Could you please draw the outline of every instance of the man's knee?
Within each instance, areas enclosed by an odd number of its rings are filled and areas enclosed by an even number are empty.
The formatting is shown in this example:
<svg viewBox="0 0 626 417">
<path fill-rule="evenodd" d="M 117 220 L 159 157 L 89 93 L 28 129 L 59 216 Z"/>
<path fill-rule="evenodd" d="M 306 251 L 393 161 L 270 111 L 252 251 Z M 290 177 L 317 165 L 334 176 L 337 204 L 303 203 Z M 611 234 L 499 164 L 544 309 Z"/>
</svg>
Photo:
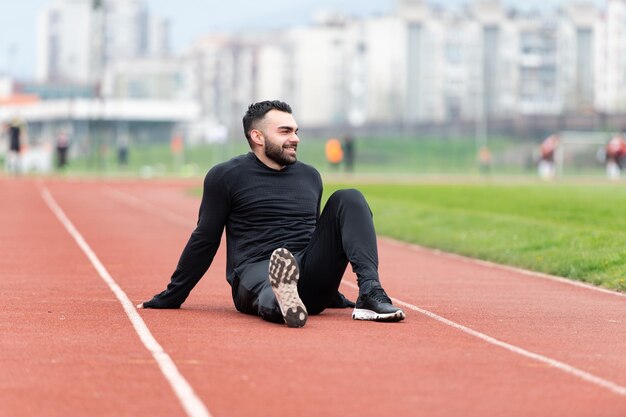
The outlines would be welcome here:
<svg viewBox="0 0 626 417">
<path fill-rule="evenodd" d="M 346 204 L 356 204 L 358 205 L 363 204 L 367 204 L 364 196 L 359 190 L 355 189 L 342 189 L 333 193 L 329 198 L 328 202 L 340 202 Z"/>
<path fill-rule="evenodd" d="M 356 208 L 365 208 L 371 215 L 371 211 L 367 202 L 364 196 L 359 190 L 355 189 L 343 189 L 335 192 L 330 196 L 327 204 L 336 205 L 340 207 L 345 207 L 349 209 Z"/>
</svg>

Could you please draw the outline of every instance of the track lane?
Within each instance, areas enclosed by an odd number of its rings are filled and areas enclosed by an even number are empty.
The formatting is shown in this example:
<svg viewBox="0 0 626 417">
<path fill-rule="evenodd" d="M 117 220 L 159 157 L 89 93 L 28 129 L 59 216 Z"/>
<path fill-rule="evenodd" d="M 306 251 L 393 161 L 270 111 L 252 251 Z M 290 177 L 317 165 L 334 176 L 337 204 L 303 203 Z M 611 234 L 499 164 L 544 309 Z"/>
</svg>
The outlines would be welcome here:
<svg viewBox="0 0 626 417">
<path fill-rule="evenodd" d="M 0 381 L 0 416 L 93 416 L 184 415 L 151 358 L 134 334 L 117 301 L 99 278 L 92 266 L 45 204 L 34 181 L 27 179 L 0 179 L 0 193 L 3 197 L 3 207 L 0 211 L 0 246 L 4 255 L 0 258 L 1 293 L 2 307 L 0 313 L 0 366 L 2 370 Z"/>
<path fill-rule="evenodd" d="M 137 335 L 145 347 L 149 351 L 189 417 L 211 417 L 205 406 L 195 393 L 193 389 L 181 374 L 169 355 L 163 349 L 153 336 L 139 315 L 134 304 L 113 278 L 81 234 L 72 223 L 45 186 L 40 182 L 39 186 L 41 195 L 48 206 L 87 257 L 102 279 L 113 293 L 122 307 L 133 327 Z"/>
<path fill-rule="evenodd" d="M 307 326 L 316 336 L 310 339 L 305 337 L 303 343 L 294 345 L 292 336 L 285 346 L 274 346 L 275 350 L 293 355 L 297 359 L 304 349 L 306 354 L 300 358 L 304 364 L 316 363 L 322 367 L 299 364 L 297 360 L 292 366 L 293 375 L 299 375 L 304 365 L 308 370 L 307 375 L 318 379 L 317 384 L 323 385 L 324 389 L 314 388 L 314 384 L 307 383 L 307 378 L 294 378 L 306 387 L 307 395 L 298 394 L 298 384 L 294 382 L 293 393 L 288 388 L 287 392 L 292 394 L 290 404 L 281 404 L 282 395 L 276 399 L 275 407 L 288 407 L 300 404 L 310 404 L 311 400 L 306 398 L 309 394 L 318 393 L 329 400 L 314 412 L 325 412 L 338 415 L 338 411 L 354 411 L 354 403 L 359 401 L 346 401 L 352 406 L 346 409 L 344 399 L 354 390 L 373 402 L 364 401 L 362 413 L 381 412 L 389 407 L 389 398 L 395 399 L 394 409 L 402 415 L 410 415 L 411 404 L 422 406 L 432 405 L 429 415 L 452 415 L 452 411 L 462 411 L 468 415 L 498 415 L 496 411 L 527 410 L 536 415 L 551 415 L 547 412 L 559 414 L 565 410 L 571 415 L 589 415 L 581 413 L 597 410 L 599 405 L 609 416 L 613 409 L 623 412 L 623 399 L 597 392 L 596 388 L 583 386 L 580 381 L 572 382 L 570 377 L 557 376 L 559 383 L 555 393 L 552 383 L 549 387 L 544 383 L 539 383 L 544 377 L 559 372 L 553 369 L 545 369 L 540 365 L 517 358 L 513 360 L 503 352 L 491 352 L 491 349 L 481 350 L 485 347 L 475 341 L 468 344 L 453 331 L 448 337 L 449 329 L 443 330 L 439 326 L 411 314 L 408 322 L 400 325 L 409 325 L 411 337 L 407 340 L 402 339 L 398 340 L 398 332 L 393 326 L 383 327 L 372 327 L 372 323 L 363 323 L 369 327 L 363 328 L 351 321 L 347 311 L 335 311 L 312 320 Z M 266 388 L 272 386 L 280 392 L 284 392 L 285 387 L 279 382 L 266 381 L 273 366 L 277 368 L 281 374 L 292 374 L 289 370 L 289 362 L 285 364 L 284 355 L 280 355 L 278 363 L 275 355 L 253 352 L 260 356 L 250 364 L 244 359 L 251 356 L 250 347 L 247 342 L 248 337 L 257 336 L 253 339 L 262 346 L 269 342 L 268 350 L 272 353 L 272 343 L 277 344 L 273 339 L 266 339 L 268 333 L 277 335 L 282 342 L 284 329 L 261 322 L 257 319 L 235 313 L 228 296 L 227 286 L 223 281 L 223 261 L 216 259 L 218 265 L 214 265 L 208 276 L 202 281 L 186 305 L 187 309 L 171 312 L 158 312 L 147 310 L 144 314 L 146 321 L 154 319 L 154 324 L 160 327 L 159 331 L 163 330 L 162 336 L 167 339 L 180 337 L 181 328 L 190 332 L 185 331 L 185 345 L 181 346 L 180 339 L 174 340 L 167 350 L 171 349 L 174 356 L 182 355 L 180 360 L 188 366 L 190 374 L 200 373 L 205 376 L 198 375 L 201 393 L 206 385 L 209 391 L 223 392 L 223 386 L 207 380 L 206 374 L 207 370 L 203 365 L 209 363 L 217 367 L 218 373 L 224 379 L 238 385 L 257 387 L 251 392 L 247 392 L 251 405 L 237 404 L 239 411 L 249 410 L 245 407 L 253 407 L 267 403 L 268 399 L 261 396 L 254 401 L 254 395 L 249 395 L 258 392 L 268 392 L 258 386 L 261 382 Z M 404 298 L 415 300 L 411 294 L 421 291 L 423 282 L 416 283 L 415 272 L 411 270 L 411 280 L 406 279 L 407 267 L 400 262 L 393 262 L 396 255 L 406 260 L 409 255 L 405 252 L 387 248 L 385 244 L 381 244 L 381 263 L 386 286 L 392 294 L 402 293 Z M 163 256 L 170 251 L 177 257 L 193 226 L 192 222 L 189 230 L 182 232 L 180 225 L 176 226 L 178 230 L 172 234 L 169 227 L 162 225 L 163 219 L 153 219 L 149 223 L 159 225 L 140 228 L 150 236 L 154 237 L 151 231 L 157 227 L 161 233 L 161 237 L 169 241 L 168 236 L 176 236 L 171 239 L 177 243 L 167 247 L 165 242 L 158 247 L 149 245 L 141 238 L 136 239 L 137 245 L 146 246 L 147 253 L 157 254 L 162 252 Z M 474 377 L 463 378 L 456 384 L 449 373 L 456 367 L 446 368 L 452 364 L 457 365 L 461 370 L 466 369 L 468 365 L 461 366 L 455 358 L 479 357 L 471 359 L 482 363 L 484 352 L 488 352 L 490 365 L 482 364 L 497 369 L 497 375 L 489 375 L 495 381 L 483 381 L 477 385 Z M 373 367 L 389 368 L 390 377 L 399 380 L 391 387 L 369 386 L 361 381 L 354 383 L 354 379 L 350 380 L 346 375 L 350 374 L 358 380 L 361 375 L 363 381 L 368 381 L 367 372 L 362 371 L 369 369 L 368 361 L 375 357 Z M 411 362 L 412 376 L 403 375 L 402 368 L 398 362 L 405 363 L 406 357 L 409 361 L 419 358 L 431 360 L 435 358 L 440 359 L 445 352 L 445 363 L 436 362 L 438 375 L 427 375 L 421 379 L 416 376 L 424 366 L 428 371 L 430 363 Z M 231 411 L 228 415 L 244 415 L 238 413 L 232 414 L 233 398 L 218 396 L 215 402 L 215 412 Z M 471 318 L 475 316 L 479 323 L 483 309 L 473 310 L 471 303 L 469 307 L 460 305 L 451 308 L 449 300 L 444 312 L 453 312 L 463 310 Z M 176 196 L 177 191 L 172 189 L 172 194 L 159 192 L 160 197 L 155 198 L 151 201 L 168 208 L 169 201 L 181 201 Z M 205 350 L 213 353 L 227 350 L 223 357 L 226 362 L 234 362 L 234 366 L 217 364 L 213 355 L 206 357 L 201 350 Z M 513 386 L 512 382 L 522 383 L 530 379 L 530 384 L 533 388 L 527 387 L 521 395 L 510 392 Z M 173 263 L 159 270 L 161 274 L 158 278 L 158 290 L 164 285 L 163 276 L 169 276 Z M 481 399 L 480 403 L 487 406 L 481 407 L 477 402 L 459 397 L 460 393 L 465 392 L 470 388 L 475 398 Z M 453 390 L 442 396 L 438 394 L 433 397 L 433 387 L 441 387 L 440 377 L 447 381 L 443 391 Z M 123 223 L 125 228 L 131 223 L 123 219 L 127 216 L 144 218 L 146 213 L 133 215 L 124 213 L 115 220 Z M 189 207 L 185 208 L 185 212 L 195 214 L 197 210 L 197 200 L 189 199 Z M 121 188 L 133 189 L 134 194 L 150 193 L 134 185 L 125 185 Z M 553 399 L 563 396 L 571 400 L 567 405 L 557 403 L 549 404 Z M 345 343 L 348 355 L 337 352 L 337 345 Z M 321 355 L 315 356 L 311 348 L 322 344 Z M 389 358 L 380 352 L 381 348 L 384 352 L 393 352 L 394 360 L 389 363 Z M 492 400 L 494 395 L 507 404 L 499 406 Z M 412 346 L 422 340 L 436 346 Z M 201 321 L 207 325 L 196 326 L 190 323 L 190 319 Z M 482 375 L 473 362 L 469 367 L 478 373 L 473 375 Z M 243 325 L 250 327 L 240 331 L 236 329 L 242 326 L 241 322 L 250 323 Z M 135 243 L 134 229 L 127 230 L 127 236 L 132 234 Z M 124 211 L 104 207 L 106 212 Z M 363 330 L 374 339 L 363 338 Z M 139 299 L 146 298 L 144 287 Z M 96 239 L 103 234 L 94 232 L 93 237 Z M 446 404 L 451 397 L 456 399 L 452 404 Z M 449 346 L 447 342 L 441 347 L 441 341 L 447 341 L 455 346 Z M 448 296 L 455 293 L 447 286 Z M 369 351 L 370 345 L 376 346 L 375 351 Z M 170 209 L 175 212 L 181 208 L 178 206 Z M 349 349 L 351 344 L 354 348 L 359 355 Z M 134 247 L 134 244 L 127 243 L 126 248 Z M 535 397 L 539 402 L 527 402 Z M 402 274 L 397 274 L 396 267 L 402 270 Z M 437 271 L 437 267 L 433 266 L 429 271 Z M 246 366 L 255 368 L 245 372 Z M 110 261 L 116 266 L 115 256 Z M 447 277 L 446 273 L 437 272 L 433 275 L 441 274 Z M 472 297 L 461 297 L 466 302 Z M 323 335 L 329 335 L 326 344 Z M 421 386 L 425 395 L 419 395 Z M 491 392 L 489 396 L 480 395 L 486 392 Z M 415 262 L 415 254 L 411 254 L 411 259 Z M 126 267 L 120 265 L 122 274 Z M 337 335 L 337 328 L 341 328 L 341 333 Z M 258 374 L 259 366 L 264 372 Z M 111 202 L 100 204 L 106 207 Z M 537 414 L 539 409 L 546 414 Z M 245 339 L 241 338 L 241 333 L 245 333 Z M 93 227 L 86 221 L 87 228 Z M 207 310 L 212 314 L 205 317 Z M 409 350 L 402 349 L 407 346 L 411 346 Z M 226 398 L 222 405 L 220 398 Z M 604 408 L 612 404 L 614 408 Z M 408 330 L 403 327 L 402 334 Z M 271 369 L 265 369 L 266 363 Z M 382 368 L 383 375 L 388 374 Z M 510 380 L 512 371 L 514 378 Z M 425 356 L 419 355 L 420 350 Z M 180 367 L 187 369 L 185 364 Z M 168 326 L 163 326 L 164 320 Z M 358 365 L 364 365 L 363 370 Z M 190 375 L 190 381 L 195 379 Z M 119 239 L 111 236 L 112 240 Z M 342 365 L 347 362 L 350 366 Z M 382 336 L 381 340 L 375 337 Z M 385 407 L 376 407 L 381 404 Z M 351 381 L 347 384 L 341 382 Z M 389 341 L 395 342 L 388 345 Z M 360 358 L 355 362 L 355 357 Z M 444 294 L 438 294 L 439 298 Z M 577 401 L 571 401 L 575 397 Z M 455 387 L 458 391 L 454 392 Z"/>
</svg>

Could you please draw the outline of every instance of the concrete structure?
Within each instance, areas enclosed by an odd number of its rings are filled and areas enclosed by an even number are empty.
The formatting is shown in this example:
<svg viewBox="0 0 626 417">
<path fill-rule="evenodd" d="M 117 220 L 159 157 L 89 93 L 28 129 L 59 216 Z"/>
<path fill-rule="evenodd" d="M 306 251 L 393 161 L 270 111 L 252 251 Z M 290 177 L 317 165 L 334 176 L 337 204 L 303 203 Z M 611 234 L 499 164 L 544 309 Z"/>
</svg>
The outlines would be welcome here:
<svg viewBox="0 0 626 417">
<path fill-rule="evenodd" d="M 57 0 L 40 13 L 38 23 L 38 48 L 37 77 L 39 81 L 52 82 L 95 83 L 99 82 L 107 66 L 119 61 L 147 57 L 161 57 L 169 55 L 169 28 L 167 22 L 150 16 L 144 0 L 102 0 L 98 2 L 91 0 Z"/>
<path fill-rule="evenodd" d="M 519 55 L 517 70 L 519 75 L 518 94 L 518 111 L 524 114 L 558 114 L 563 110 L 563 95 L 575 78 L 575 67 L 571 64 L 574 60 L 575 44 L 571 45 L 569 32 L 565 32 L 563 36 L 559 36 L 559 31 L 553 20 L 547 20 L 537 13 L 533 13 L 517 18 L 516 25 L 519 35 L 519 43 L 517 47 Z M 564 74 L 557 68 L 559 56 L 561 61 L 570 65 L 571 70 Z"/>
<path fill-rule="evenodd" d="M 312 25 L 265 33 L 207 36 L 190 46 L 180 57 L 168 57 L 167 22 L 150 18 L 143 0 L 104 0 L 102 9 L 90 10 L 91 0 L 59 0 L 42 16 L 44 63 L 41 73 L 61 82 L 72 78 L 99 84 L 104 98 L 191 100 L 198 102 L 199 115 L 190 130 L 201 141 L 213 136 L 225 137 L 224 130 L 240 135 L 242 114 L 251 102 L 268 99 L 282 99 L 292 104 L 299 123 L 310 128 L 346 129 L 365 125 L 414 127 L 428 125 L 451 125 L 474 126 L 476 136 L 486 138 L 486 130 L 496 122 L 522 117 L 585 115 L 592 118 L 596 112 L 615 114 L 626 110 L 626 0 L 608 0 L 604 14 L 591 4 L 569 3 L 557 12 L 529 14 L 505 9 L 502 0 L 472 0 L 459 9 L 433 5 L 426 0 L 397 0 L 395 14 L 363 18 L 353 18 L 331 13 L 317 15 Z M 82 23 L 70 31 L 66 28 L 69 17 Z M 91 59 L 84 51 L 90 45 Z"/>
<path fill-rule="evenodd" d="M 108 66 L 103 77 L 101 93 L 103 97 L 121 99 L 141 99 L 164 100 L 191 99 L 192 94 L 188 84 L 183 76 L 184 70 L 184 60 L 176 58 L 146 58 L 126 61 L 118 61 Z"/>
<path fill-rule="evenodd" d="M 99 31 L 96 27 L 97 17 L 93 13 L 91 1 L 83 0 L 65 0 L 54 2 L 39 15 L 38 26 L 38 59 L 36 75 L 39 81 L 63 82 L 67 81 L 82 82 L 95 82 L 99 74 L 93 60 L 94 47 L 99 37 Z"/>
<path fill-rule="evenodd" d="M 594 85 L 597 95 L 595 102 L 596 109 L 605 113 L 621 113 L 626 112 L 626 0 L 608 0 L 603 20 L 598 26 L 598 45 L 596 70 L 598 74 Z"/>
<path fill-rule="evenodd" d="M 576 3 L 567 5 L 563 11 L 557 24 L 559 28 L 559 54 L 556 66 L 559 80 L 559 89 L 562 101 L 562 111 L 588 113 L 593 112 L 599 96 L 598 83 L 603 83 L 602 69 L 605 65 L 602 58 L 602 30 L 603 26 L 600 13 L 592 4 Z"/>
<path fill-rule="evenodd" d="M 327 16 L 325 21 L 319 21 L 315 26 L 295 29 L 289 32 L 286 37 L 288 42 L 287 67 L 290 72 L 290 78 L 294 80 L 291 91 L 286 97 L 291 103 L 298 115 L 299 123 L 311 126 L 334 125 L 342 125 L 347 122 L 348 114 L 348 93 L 349 83 L 348 54 L 355 40 L 349 36 L 355 34 L 348 29 L 348 22 L 334 16 Z"/>
<path fill-rule="evenodd" d="M 28 123 L 29 141 L 31 145 L 53 145 L 56 133 L 60 128 L 70 133 L 72 144 L 72 152 L 87 153 L 93 146 L 106 146 L 113 149 L 121 143 L 141 143 L 168 142 L 175 133 L 183 131 L 187 125 L 199 118 L 199 109 L 196 103 L 192 101 L 152 100 L 112 100 L 84 99 L 66 100 L 51 100 L 22 104 L 0 106 L 0 124 L 8 121 L 17 115 Z"/>
</svg>

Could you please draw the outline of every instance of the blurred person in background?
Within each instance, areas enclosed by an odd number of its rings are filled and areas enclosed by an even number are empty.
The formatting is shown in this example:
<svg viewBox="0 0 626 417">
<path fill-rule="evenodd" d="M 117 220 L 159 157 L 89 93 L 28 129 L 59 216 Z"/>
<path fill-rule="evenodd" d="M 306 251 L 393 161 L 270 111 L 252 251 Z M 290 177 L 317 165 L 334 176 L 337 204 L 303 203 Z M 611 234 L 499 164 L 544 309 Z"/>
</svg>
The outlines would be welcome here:
<svg viewBox="0 0 626 417">
<path fill-rule="evenodd" d="M 555 154 L 560 142 L 559 135 L 555 133 L 547 137 L 540 146 L 540 160 L 538 168 L 540 177 L 543 179 L 553 179 L 556 173 Z"/>
<path fill-rule="evenodd" d="M 7 165 L 7 171 L 13 174 L 20 174 L 22 170 L 22 164 L 21 157 L 26 139 L 27 133 L 27 128 L 25 123 L 20 117 L 14 117 L 8 127 L 8 138 L 9 146 L 6 163 Z"/>
<path fill-rule="evenodd" d="M 335 138 L 331 138 L 326 142 L 325 151 L 326 158 L 330 165 L 334 169 L 338 169 L 342 161 L 344 156 L 342 147 L 341 142 Z"/>
<path fill-rule="evenodd" d="M 56 137 L 56 141 L 57 169 L 62 170 L 67 166 L 67 156 L 70 143 L 67 131 L 60 129 L 57 133 Z"/>
<path fill-rule="evenodd" d="M 351 134 L 347 134 L 344 138 L 343 147 L 345 164 L 345 168 L 347 172 L 351 173 L 354 171 L 355 153 L 355 137 Z"/>
<path fill-rule="evenodd" d="M 612 179 L 616 179 L 621 176 L 621 172 L 624 166 L 624 160 L 626 156 L 626 142 L 622 130 L 610 139 L 605 148 L 606 158 L 606 170 L 608 178 Z"/>
<path fill-rule="evenodd" d="M 487 146 L 482 146 L 479 151 L 478 155 L 479 167 L 481 174 L 486 175 L 490 173 L 492 161 L 492 156 L 490 151 Z"/>
<path fill-rule="evenodd" d="M 129 147 L 130 138 L 128 134 L 121 134 L 117 139 L 117 160 L 118 166 L 124 168 L 128 167 Z"/>
<path fill-rule="evenodd" d="M 355 320 L 394 322 L 405 319 L 404 311 L 394 306 L 382 287 L 379 278 L 376 236 L 371 211 L 363 195 L 355 189 L 337 191 L 331 195 L 321 212 L 323 184 L 319 172 L 314 168 L 297 160 L 298 128 L 289 105 L 280 101 L 264 101 L 250 105 L 243 119 L 244 130 L 251 152 L 214 166 L 206 176 L 197 226 L 183 251 L 177 266 L 165 290 L 137 308 L 179 308 L 208 269 L 219 246 L 224 227 L 226 231 L 227 253 L 227 280 L 231 286 L 234 304 L 238 311 L 258 316 L 267 321 L 286 324 L 290 327 L 303 327 L 310 314 L 314 315 L 333 307 L 342 308 L 355 307 L 352 315 Z M 339 293 L 338 289 L 348 263 L 356 274 L 359 292 L 356 305 Z"/>
</svg>

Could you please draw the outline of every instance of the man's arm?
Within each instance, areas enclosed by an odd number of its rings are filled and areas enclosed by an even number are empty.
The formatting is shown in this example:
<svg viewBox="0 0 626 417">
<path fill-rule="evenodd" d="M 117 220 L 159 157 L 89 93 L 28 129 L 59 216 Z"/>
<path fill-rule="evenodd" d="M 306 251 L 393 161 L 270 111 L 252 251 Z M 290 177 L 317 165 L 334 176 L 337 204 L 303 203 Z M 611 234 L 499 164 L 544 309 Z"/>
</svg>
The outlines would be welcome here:
<svg viewBox="0 0 626 417">
<path fill-rule="evenodd" d="M 198 223 L 183 251 L 177 266 L 166 289 L 149 300 L 137 306 L 139 308 L 179 308 L 186 299 L 191 291 L 206 272 L 211 264 L 216 252 L 220 245 L 221 237 L 230 209 L 230 200 L 223 179 L 223 170 L 216 167 L 209 172 L 205 178 L 202 201 L 200 206 Z"/>
</svg>

